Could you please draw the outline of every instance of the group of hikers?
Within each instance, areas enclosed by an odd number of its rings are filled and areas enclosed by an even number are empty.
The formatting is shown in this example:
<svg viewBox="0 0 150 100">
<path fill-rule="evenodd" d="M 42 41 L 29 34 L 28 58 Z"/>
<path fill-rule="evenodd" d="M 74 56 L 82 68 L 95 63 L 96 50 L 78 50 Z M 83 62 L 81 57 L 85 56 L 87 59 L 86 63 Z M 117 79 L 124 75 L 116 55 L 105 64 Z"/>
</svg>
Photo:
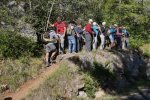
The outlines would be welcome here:
<svg viewBox="0 0 150 100">
<path fill-rule="evenodd" d="M 102 50 L 105 49 L 106 45 L 108 44 L 110 49 L 116 48 L 120 50 L 121 49 L 128 49 L 129 47 L 129 33 L 126 28 L 127 27 L 121 26 L 116 25 L 118 24 L 111 25 L 108 27 L 106 27 L 106 22 L 102 22 L 102 25 L 99 25 L 91 19 L 89 19 L 87 24 L 83 28 L 80 20 L 74 21 L 70 21 L 67 25 L 64 21 L 63 22 L 59 16 L 54 24 L 49 24 L 49 27 L 52 27 L 46 32 L 48 33 L 48 37 L 46 39 L 44 36 L 44 40 L 48 42 L 47 43 L 45 46 L 46 55 L 45 58 L 46 62 L 46 66 L 50 66 L 51 64 L 54 60 L 57 53 L 59 53 L 64 54 L 66 45 L 68 46 L 68 49 L 69 53 L 76 53 L 81 51 L 84 43 L 86 52 L 90 52 L 90 51 L 98 49 Z M 66 40 L 67 42 L 67 43 L 65 42 Z M 98 45 L 99 44 L 101 45 Z"/>
</svg>

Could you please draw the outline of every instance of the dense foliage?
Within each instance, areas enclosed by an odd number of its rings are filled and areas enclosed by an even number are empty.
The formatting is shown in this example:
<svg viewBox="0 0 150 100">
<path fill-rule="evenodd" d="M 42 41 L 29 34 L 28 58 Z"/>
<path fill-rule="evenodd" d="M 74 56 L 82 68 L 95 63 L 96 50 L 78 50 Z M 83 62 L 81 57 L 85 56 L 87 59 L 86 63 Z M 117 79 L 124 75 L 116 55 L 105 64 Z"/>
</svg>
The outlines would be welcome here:
<svg viewBox="0 0 150 100">
<path fill-rule="evenodd" d="M 62 16 L 63 20 L 67 21 L 72 20 L 81 19 L 83 24 L 84 25 L 87 21 L 90 17 L 91 18 L 95 21 L 101 24 L 101 22 L 106 21 L 108 26 L 115 23 L 119 25 L 123 25 L 126 26 L 129 31 L 131 37 L 130 38 L 131 46 L 134 47 L 138 47 L 144 44 L 145 43 L 149 43 L 150 37 L 150 28 L 149 30 L 150 24 L 150 9 L 148 8 L 150 4 L 150 0 L 85 0 L 72 0 L 13 0 L 17 2 L 16 3 L 15 6 L 9 6 L 10 0 L 2 0 L 0 4 L 1 9 L 0 10 L 0 17 L 1 23 L 0 27 L 11 31 L 11 28 L 15 30 L 17 33 L 19 30 L 18 25 L 18 21 L 21 19 L 27 23 L 30 23 L 36 31 L 44 30 L 46 26 L 47 18 L 51 8 L 52 4 L 54 3 L 54 4 L 50 18 L 50 23 L 54 22 L 58 16 Z M 14 56 L 19 57 L 18 56 L 23 54 L 22 52 L 29 52 L 33 50 L 31 49 L 37 46 L 33 45 L 31 46 L 31 41 L 22 37 L 14 35 L 10 36 L 11 32 L 6 32 L 10 34 L 5 36 L 1 33 L 1 41 L 6 42 L 4 43 L 1 42 L 2 45 L 1 48 L 1 55 L 6 56 Z M 25 3 L 24 8 L 24 12 L 19 10 L 17 5 L 21 5 L 21 1 Z M 22 50 L 22 48 L 26 48 L 21 52 L 11 47 L 12 46 L 13 46 L 19 50 Z M 11 44 L 10 41 L 14 41 Z M 11 38 L 8 39 L 8 37 L 13 37 Z M 5 43 L 8 42 L 7 46 Z M 7 39 L 6 39 L 3 37 L 7 37 Z M 15 41 L 12 40 L 14 39 Z"/>
<path fill-rule="evenodd" d="M 150 39 L 150 28 L 149 30 L 150 24 L 150 13 L 149 15 L 150 9 L 148 8 L 150 4 L 149 0 L 86 0 L 86 3 L 85 0 L 55 0 L 51 1 L 47 0 L 35 0 L 33 1 L 32 2 L 32 9 L 28 10 L 30 13 L 30 17 L 27 21 L 30 23 L 32 23 L 34 27 L 38 30 L 42 29 L 43 30 L 46 25 L 47 17 L 52 4 L 54 1 L 54 5 L 50 19 L 51 23 L 55 21 L 58 16 L 62 16 L 63 19 L 67 21 L 71 20 L 75 20 L 79 18 L 82 20 L 83 24 L 90 18 L 94 19 L 96 21 L 100 24 L 101 22 L 106 21 L 108 26 L 115 23 L 119 25 L 123 25 L 126 26 L 130 33 L 132 37 L 131 38 L 131 44 L 133 47 L 137 47 L 142 45 L 144 43 L 148 43 Z"/>
<path fill-rule="evenodd" d="M 0 56 L 6 58 L 10 57 L 13 58 L 18 58 L 25 55 L 37 56 L 41 55 L 42 51 L 41 53 L 41 46 L 36 44 L 35 42 L 30 39 L 25 37 L 23 37 L 20 35 L 18 35 L 12 32 L 2 31 L 1 29 L 0 34 Z"/>
<path fill-rule="evenodd" d="M 149 3 L 146 2 L 142 4 L 142 2 L 136 2 L 136 0 L 87 0 L 86 4 L 84 0 L 54 0 L 55 4 L 52 12 L 51 21 L 55 21 L 53 20 L 56 19 L 57 16 L 63 16 L 65 20 L 71 20 L 79 18 L 86 20 L 89 18 L 93 18 L 94 19 L 98 22 L 104 21 L 104 20 L 111 24 L 113 23 L 124 24 L 130 26 L 129 28 L 137 29 L 138 26 L 143 32 L 146 31 L 147 31 L 149 23 L 147 22 L 150 20 L 149 17 L 149 13 L 148 15 L 149 10 L 147 9 L 146 8 Z M 46 0 L 42 1 L 38 0 L 34 0 L 33 2 L 32 0 L 33 5 L 32 13 L 33 17 L 32 19 L 40 21 L 42 21 L 42 22 L 38 24 L 43 24 L 43 21 L 46 21 L 48 11 L 50 10 L 51 5 L 53 1 Z"/>
</svg>

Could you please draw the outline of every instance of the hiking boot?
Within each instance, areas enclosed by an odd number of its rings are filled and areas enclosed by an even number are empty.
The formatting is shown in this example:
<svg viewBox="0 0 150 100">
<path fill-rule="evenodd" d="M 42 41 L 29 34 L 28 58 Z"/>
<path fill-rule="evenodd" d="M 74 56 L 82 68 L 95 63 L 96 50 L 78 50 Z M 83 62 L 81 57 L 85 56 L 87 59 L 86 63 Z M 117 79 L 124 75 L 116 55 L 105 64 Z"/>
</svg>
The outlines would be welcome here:
<svg viewBox="0 0 150 100">
<path fill-rule="evenodd" d="M 76 54 L 76 52 L 72 52 L 72 54 Z"/>
<path fill-rule="evenodd" d="M 54 60 L 52 60 L 51 63 L 54 64 L 57 62 Z"/>
<path fill-rule="evenodd" d="M 50 63 L 49 62 L 45 62 L 46 67 L 49 67 L 50 65 Z"/>
<path fill-rule="evenodd" d="M 58 53 L 62 55 L 64 54 L 61 50 L 61 52 Z"/>
</svg>

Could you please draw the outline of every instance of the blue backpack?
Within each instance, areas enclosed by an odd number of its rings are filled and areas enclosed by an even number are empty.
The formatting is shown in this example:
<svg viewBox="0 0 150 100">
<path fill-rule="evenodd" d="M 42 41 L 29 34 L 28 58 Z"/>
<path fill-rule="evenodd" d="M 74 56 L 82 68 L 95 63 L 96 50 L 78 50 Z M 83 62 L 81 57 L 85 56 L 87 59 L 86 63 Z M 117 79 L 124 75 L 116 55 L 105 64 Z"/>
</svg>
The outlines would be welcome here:
<svg viewBox="0 0 150 100">
<path fill-rule="evenodd" d="M 113 34 L 115 31 L 115 29 L 111 27 L 110 30 L 110 34 Z"/>
</svg>

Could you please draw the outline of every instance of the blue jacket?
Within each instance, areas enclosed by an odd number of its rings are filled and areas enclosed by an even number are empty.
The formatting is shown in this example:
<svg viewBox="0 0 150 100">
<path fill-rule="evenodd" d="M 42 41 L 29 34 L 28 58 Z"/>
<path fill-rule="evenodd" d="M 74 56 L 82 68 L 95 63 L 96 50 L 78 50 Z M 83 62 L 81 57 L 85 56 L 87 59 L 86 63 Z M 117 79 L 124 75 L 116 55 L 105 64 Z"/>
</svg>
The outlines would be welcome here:
<svg viewBox="0 0 150 100">
<path fill-rule="evenodd" d="M 122 33 L 126 36 L 128 37 L 129 35 L 128 31 L 126 29 L 122 29 Z"/>
<path fill-rule="evenodd" d="M 97 25 L 93 25 L 92 28 L 95 34 L 98 35 L 99 31 L 98 30 L 98 26 Z"/>
<path fill-rule="evenodd" d="M 110 34 L 115 34 L 116 30 L 115 28 L 111 27 L 110 28 Z"/>
</svg>

